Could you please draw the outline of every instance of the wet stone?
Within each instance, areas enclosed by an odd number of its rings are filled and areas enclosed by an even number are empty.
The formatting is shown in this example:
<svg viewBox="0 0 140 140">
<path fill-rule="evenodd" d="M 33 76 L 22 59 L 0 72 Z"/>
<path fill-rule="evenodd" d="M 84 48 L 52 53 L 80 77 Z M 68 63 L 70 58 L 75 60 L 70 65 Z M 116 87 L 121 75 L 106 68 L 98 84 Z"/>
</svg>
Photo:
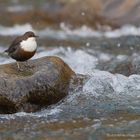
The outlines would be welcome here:
<svg viewBox="0 0 140 140">
<path fill-rule="evenodd" d="M 25 68 L 23 63 L 22 65 L 23 71 L 19 71 L 15 63 L 11 64 L 1 65 L 0 68 L 0 113 L 13 113 L 21 111 L 29 112 L 33 112 L 38 110 L 42 108 L 43 107 L 53 104 L 59 101 L 67 95 L 68 91 L 69 82 L 74 73 L 67 64 L 63 62 L 60 58 L 52 56 L 48 57 L 44 57 L 39 59 L 33 60 L 28 63 L 34 67 L 30 68 Z"/>
<path fill-rule="evenodd" d="M 114 59 L 110 61 L 106 62 L 102 62 L 97 65 L 97 69 L 100 69 L 101 70 L 110 72 L 114 74 L 121 74 L 127 76 L 133 75 L 134 74 L 138 74 L 139 76 L 140 72 L 140 58 L 136 57 L 136 59 L 134 56 L 134 59 L 131 55 L 130 57 L 124 60 L 119 61 L 116 59 Z"/>
</svg>

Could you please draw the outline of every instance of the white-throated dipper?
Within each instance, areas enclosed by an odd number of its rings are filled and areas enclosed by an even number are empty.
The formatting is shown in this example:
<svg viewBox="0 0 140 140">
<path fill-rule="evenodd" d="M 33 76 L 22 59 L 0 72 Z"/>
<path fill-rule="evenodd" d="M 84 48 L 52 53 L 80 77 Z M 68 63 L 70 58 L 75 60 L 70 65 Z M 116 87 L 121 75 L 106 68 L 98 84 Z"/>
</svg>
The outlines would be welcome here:
<svg viewBox="0 0 140 140">
<path fill-rule="evenodd" d="M 21 62 L 26 61 L 32 57 L 33 57 L 37 49 L 36 37 L 38 37 L 31 31 L 27 31 L 29 32 L 25 32 L 23 35 L 19 36 L 14 40 L 13 41 L 12 43 L 7 50 L 4 51 L 7 52 L 10 57 L 16 60 L 18 68 L 20 71 L 20 67 L 18 62 Z"/>
</svg>

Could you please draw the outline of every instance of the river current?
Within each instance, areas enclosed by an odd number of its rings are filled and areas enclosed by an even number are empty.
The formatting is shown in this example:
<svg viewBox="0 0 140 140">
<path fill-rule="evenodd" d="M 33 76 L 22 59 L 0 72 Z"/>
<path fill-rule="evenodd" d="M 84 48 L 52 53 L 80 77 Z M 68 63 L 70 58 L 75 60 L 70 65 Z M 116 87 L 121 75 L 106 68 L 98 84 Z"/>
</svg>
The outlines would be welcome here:
<svg viewBox="0 0 140 140">
<path fill-rule="evenodd" d="M 0 135 L 3 139 L 12 136 L 16 138 L 20 137 L 20 139 L 36 139 L 42 138 L 46 136 L 51 139 L 61 139 L 62 137 L 65 139 L 77 139 L 81 140 L 88 139 L 88 140 L 95 139 L 99 140 L 102 139 L 112 139 L 116 140 L 127 139 L 140 139 L 140 75 L 134 73 L 128 76 L 118 73 L 113 74 L 107 70 L 100 69 L 99 64 L 104 64 L 111 61 L 114 63 L 124 62 L 133 57 L 133 61 L 140 60 L 139 52 L 135 51 L 135 47 L 131 46 L 127 49 L 132 53 L 125 52 L 105 51 L 98 46 L 99 44 L 93 43 L 92 38 L 105 38 L 110 40 L 115 38 L 127 36 L 140 36 L 140 28 L 129 25 L 126 25 L 119 29 L 111 30 L 108 26 L 105 31 L 97 31 L 85 26 L 72 30 L 63 23 L 60 24 L 60 29 L 56 30 L 50 28 L 46 28 L 42 30 L 35 30 L 30 24 L 18 25 L 11 27 L 0 26 L 0 34 L 1 38 L 0 51 L 3 52 L 8 47 L 8 43 L 2 40 L 3 38 L 7 38 L 9 43 L 13 37 L 21 34 L 28 30 L 32 30 L 35 31 L 41 41 L 39 42 L 37 54 L 32 58 L 34 59 L 46 56 L 54 55 L 60 57 L 78 74 L 86 75 L 88 77 L 85 81 L 83 87 L 74 87 L 74 91 L 69 91 L 69 95 L 64 99 L 58 103 L 35 113 L 28 113 L 22 112 L 9 115 L 0 115 Z M 15 61 L 4 55 L 0 55 L 0 64 L 10 63 Z M 117 47 L 118 51 L 122 47 L 121 43 L 117 42 Z M 113 46 L 109 47 L 114 50 Z M 55 43 L 50 42 L 55 40 Z M 19 124 L 16 126 L 13 124 Z"/>
</svg>

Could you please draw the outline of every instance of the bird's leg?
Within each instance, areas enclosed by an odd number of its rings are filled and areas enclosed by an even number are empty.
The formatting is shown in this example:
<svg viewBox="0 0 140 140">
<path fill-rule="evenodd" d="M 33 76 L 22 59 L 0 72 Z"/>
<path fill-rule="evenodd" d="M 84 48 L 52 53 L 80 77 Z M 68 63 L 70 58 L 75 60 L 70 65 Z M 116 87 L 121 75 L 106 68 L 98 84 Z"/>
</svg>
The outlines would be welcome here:
<svg viewBox="0 0 140 140">
<path fill-rule="evenodd" d="M 20 66 L 18 61 L 16 61 L 17 66 L 20 71 Z"/>
<path fill-rule="evenodd" d="M 19 62 L 17 60 L 16 63 L 19 71 L 23 71 L 20 66 Z"/>
</svg>

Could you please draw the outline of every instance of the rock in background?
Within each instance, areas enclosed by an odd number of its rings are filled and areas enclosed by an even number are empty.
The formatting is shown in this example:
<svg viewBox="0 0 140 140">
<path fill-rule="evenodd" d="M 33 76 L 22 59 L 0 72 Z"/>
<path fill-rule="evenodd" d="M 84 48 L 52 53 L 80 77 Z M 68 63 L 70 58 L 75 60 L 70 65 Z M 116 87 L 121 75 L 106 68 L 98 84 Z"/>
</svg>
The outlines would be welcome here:
<svg viewBox="0 0 140 140">
<path fill-rule="evenodd" d="M 1 20 L 1 24 L 13 25 L 14 24 L 21 24 L 29 22 L 34 26 L 36 27 L 57 26 L 62 22 L 64 22 L 73 26 L 74 27 L 80 26 L 84 24 L 93 27 L 98 28 L 102 25 L 109 25 L 113 27 L 114 28 L 119 27 L 125 24 L 133 24 L 139 27 L 140 23 L 140 19 L 139 15 L 140 11 L 139 5 L 140 7 L 140 1 L 138 0 L 132 0 L 134 1 L 126 0 L 83 0 L 51 0 L 43 1 L 45 0 L 36 1 L 30 0 L 32 1 L 18 1 L 20 0 L 12 1 L 6 1 L 2 0 L 0 4 L 0 16 Z"/>
</svg>

